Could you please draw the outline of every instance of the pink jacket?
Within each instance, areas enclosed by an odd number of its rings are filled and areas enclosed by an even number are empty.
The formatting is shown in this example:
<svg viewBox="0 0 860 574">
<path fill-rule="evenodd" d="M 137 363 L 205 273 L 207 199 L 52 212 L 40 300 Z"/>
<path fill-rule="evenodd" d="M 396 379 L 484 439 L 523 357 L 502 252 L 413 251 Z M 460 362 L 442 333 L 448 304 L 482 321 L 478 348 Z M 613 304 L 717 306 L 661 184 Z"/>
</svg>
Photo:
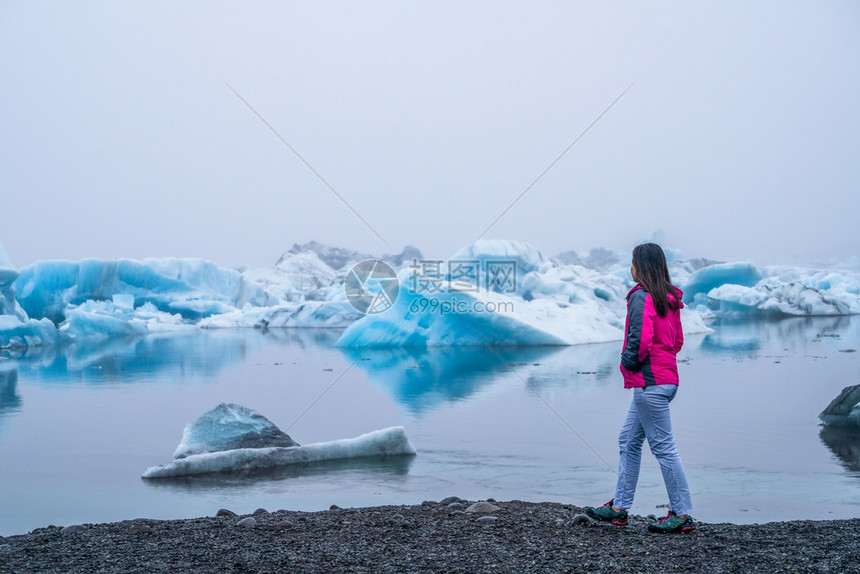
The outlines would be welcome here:
<svg viewBox="0 0 860 574">
<path fill-rule="evenodd" d="M 679 309 L 683 307 L 681 290 L 676 288 L 674 293 L 667 293 L 671 308 L 673 300 L 677 302 L 678 308 L 674 310 L 670 308 L 665 317 L 659 318 L 650 295 L 638 284 L 627 294 L 627 313 L 624 343 L 620 368 L 626 388 L 644 387 L 656 384 L 679 384 L 676 356 L 684 342 Z"/>
</svg>

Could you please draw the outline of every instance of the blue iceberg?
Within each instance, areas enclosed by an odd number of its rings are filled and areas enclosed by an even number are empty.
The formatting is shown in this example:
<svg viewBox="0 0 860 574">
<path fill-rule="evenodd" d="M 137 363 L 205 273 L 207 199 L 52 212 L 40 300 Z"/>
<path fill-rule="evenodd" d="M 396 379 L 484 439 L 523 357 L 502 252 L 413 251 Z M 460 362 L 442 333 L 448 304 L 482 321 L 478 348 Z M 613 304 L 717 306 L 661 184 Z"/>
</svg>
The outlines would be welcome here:
<svg viewBox="0 0 860 574">
<path fill-rule="evenodd" d="M 17 303 L 15 294 L 14 283 L 19 274 L 12 264 L 1 243 L 0 246 L 0 316 L 13 316 L 24 322 L 27 318 L 26 315 Z"/>
<path fill-rule="evenodd" d="M 291 465 L 348 459 L 372 457 L 412 456 L 417 452 L 406 436 L 403 427 L 393 427 L 364 434 L 354 438 L 304 445 L 299 445 L 259 413 L 239 405 L 221 404 L 187 425 L 171 462 L 148 468 L 141 476 L 146 479 L 174 477 L 226 472 L 237 472 L 255 469 L 272 469 Z"/>
<path fill-rule="evenodd" d="M 483 345 L 500 346 L 569 345 L 623 340 L 626 309 L 625 298 L 631 284 L 622 272 L 605 273 L 597 270 L 544 258 L 538 250 L 526 243 L 500 240 L 481 240 L 453 257 L 454 266 L 459 260 L 472 262 L 474 272 L 454 277 L 449 273 L 440 282 L 413 269 L 403 269 L 398 275 L 401 287 L 399 297 L 392 307 L 381 313 L 365 316 L 346 328 L 337 344 L 344 347 L 392 346 L 418 347 Z M 685 333 L 710 331 L 696 312 L 684 311 Z M 509 274 L 491 274 L 488 269 L 508 269 Z"/>
<path fill-rule="evenodd" d="M 684 293 L 684 301 L 687 305 L 701 299 L 702 295 L 706 296 L 711 290 L 724 285 L 734 285 L 746 287 L 751 287 L 758 283 L 763 277 L 762 272 L 751 262 L 736 262 L 734 263 L 721 263 L 708 266 L 691 274 L 682 289 Z"/>
<path fill-rule="evenodd" d="M 210 262 L 199 259 L 164 258 L 138 261 L 123 259 L 112 261 L 89 259 L 78 262 L 60 261 L 41 261 L 23 269 L 16 281 L 19 302 L 31 318 L 47 318 L 58 324 L 66 318 L 66 309 L 71 305 L 79 305 L 89 300 L 99 301 L 112 300 L 115 295 L 131 295 L 134 299 L 134 308 L 149 303 L 162 312 L 179 315 L 184 319 L 193 320 L 234 310 L 245 305 L 260 306 L 271 304 L 273 300 L 261 286 L 246 280 L 238 271 L 221 268 Z"/>
<path fill-rule="evenodd" d="M 58 342 L 59 336 L 53 323 L 46 319 L 41 320 L 31 319 L 17 301 L 15 283 L 19 276 L 1 243 L 0 246 L 0 348 L 29 348 Z"/>
<path fill-rule="evenodd" d="M 369 373 L 371 382 L 382 387 L 410 412 L 417 415 L 431 410 L 441 404 L 464 400 L 485 386 L 512 374 L 512 370 L 516 365 L 516 373 L 523 372 L 523 367 L 559 351 L 561 347 L 528 347 L 505 350 L 500 356 L 485 347 L 469 346 L 455 349 L 434 347 L 423 349 L 413 347 L 387 347 L 375 348 L 366 352 L 356 348 L 342 348 L 343 355 L 351 362 L 365 356 L 369 361 L 359 361 L 355 364 Z"/>
</svg>

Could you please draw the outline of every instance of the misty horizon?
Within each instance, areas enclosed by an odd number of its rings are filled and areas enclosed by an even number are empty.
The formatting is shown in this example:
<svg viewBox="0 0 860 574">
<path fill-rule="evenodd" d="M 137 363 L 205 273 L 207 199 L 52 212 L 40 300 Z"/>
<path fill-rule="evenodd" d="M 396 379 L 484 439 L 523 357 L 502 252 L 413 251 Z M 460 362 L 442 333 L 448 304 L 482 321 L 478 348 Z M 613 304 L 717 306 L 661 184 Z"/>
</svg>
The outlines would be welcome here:
<svg viewBox="0 0 860 574">
<path fill-rule="evenodd" d="M 603 247 L 623 253 L 661 229 L 665 245 L 695 257 L 766 264 L 806 264 L 857 257 L 860 165 L 853 157 L 860 146 L 859 6 L 851 3 L 758 3 L 754 6 L 669 2 L 657 6 L 441 2 L 431 6 L 385 3 L 242 6 L 158 2 L 135 6 L 93 1 L 50 7 L 8 1 L 0 10 L 0 66 L 3 78 L 0 237 L 12 261 L 21 268 L 40 260 L 197 257 L 228 267 L 271 265 L 288 246 L 313 240 L 366 253 L 391 253 L 410 243 L 432 258 L 447 258 L 479 237 L 523 240 L 549 254 Z"/>
</svg>

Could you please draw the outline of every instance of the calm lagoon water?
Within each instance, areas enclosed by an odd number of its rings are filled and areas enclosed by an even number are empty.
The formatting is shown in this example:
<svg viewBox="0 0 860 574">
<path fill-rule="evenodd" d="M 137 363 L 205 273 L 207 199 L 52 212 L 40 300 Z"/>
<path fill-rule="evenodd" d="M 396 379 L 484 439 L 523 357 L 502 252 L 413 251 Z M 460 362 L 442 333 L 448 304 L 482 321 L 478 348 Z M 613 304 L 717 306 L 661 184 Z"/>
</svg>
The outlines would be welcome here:
<svg viewBox="0 0 860 574">
<path fill-rule="evenodd" d="M 363 355 L 333 347 L 339 331 L 298 329 L 263 332 L 255 330 L 205 331 L 111 342 L 94 347 L 71 347 L 26 357 L 0 356 L 0 535 L 23 533 L 37 527 L 146 517 L 162 519 L 212 515 L 222 506 L 244 514 L 259 508 L 306 510 L 382 504 L 408 504 L 454 495 L 471 499 L 558 501 L 580 505 L 601 504 L 612 496 L 617 460 L 616 436 L 630 400 L 617 370 L 620 343 L 554 348 L 445 349 L 426 351 L 373 348 Z M 816 415 L 846 386 L 860 383 L 860 320 L 845 317 L 717 324 L 712 334 L 689 337 L 681 356 L 681 388 L 673 406 L 673 423 L 694 495 L 695 517 L 705 521 L 757 522 L 805 518 L 860 517 L 860 436 L 822 434 Z M 146 482 L 139 475 L 150 466 L 169 461 L 186 423 L 222 402 L 238 403 L 261 412 L 301 444 L 338 439 L 402 424 L 418 452 L 417 457 L 385 461 L 368 460 L 291 468 L 276 473 Z M 634 513 L 660 515 L 667 500 L 658 466 L 646 449 Z"/>
</svg>

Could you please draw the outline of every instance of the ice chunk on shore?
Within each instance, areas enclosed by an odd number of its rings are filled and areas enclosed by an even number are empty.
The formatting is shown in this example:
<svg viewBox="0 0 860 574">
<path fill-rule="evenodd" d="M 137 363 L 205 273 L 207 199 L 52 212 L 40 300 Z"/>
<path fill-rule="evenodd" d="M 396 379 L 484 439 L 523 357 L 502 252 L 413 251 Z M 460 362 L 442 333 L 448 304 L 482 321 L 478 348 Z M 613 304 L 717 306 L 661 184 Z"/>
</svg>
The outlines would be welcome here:
<svg viewBox="0 0 860 574">
<path fill-rule="evenodd" d="M 222 403 L 190 423 L 184 429 L 181 441 L 174 453 L 174 459 L 180 459 L 191 455 L 245 448 L 286 447 L 299 446 L 289 436 L 261 414 L 241 405 Z"/>
<path fill-rule="evenodd" d="M 841 392 L 818 416 L 825 425 L 845 427 L 856 427 L 860 430 L 860 385 L 852 385 L 854 386 L 845 387 Z"/>
<path fill-rule="evenodd" d="M 181 441 L 175 452 L 173 461 L 147 469 L 142 478 L 160 478 L 252 469 L 264 469 L 296 464 L 365 457 L 416 455 L 415 449 L 407 438 L 403 427 L 394 427 L 376 431 L 352 438 L 301 446 L 260 413 L 239 405 L 222 403 L 185 426 Z"/>
</svg>

